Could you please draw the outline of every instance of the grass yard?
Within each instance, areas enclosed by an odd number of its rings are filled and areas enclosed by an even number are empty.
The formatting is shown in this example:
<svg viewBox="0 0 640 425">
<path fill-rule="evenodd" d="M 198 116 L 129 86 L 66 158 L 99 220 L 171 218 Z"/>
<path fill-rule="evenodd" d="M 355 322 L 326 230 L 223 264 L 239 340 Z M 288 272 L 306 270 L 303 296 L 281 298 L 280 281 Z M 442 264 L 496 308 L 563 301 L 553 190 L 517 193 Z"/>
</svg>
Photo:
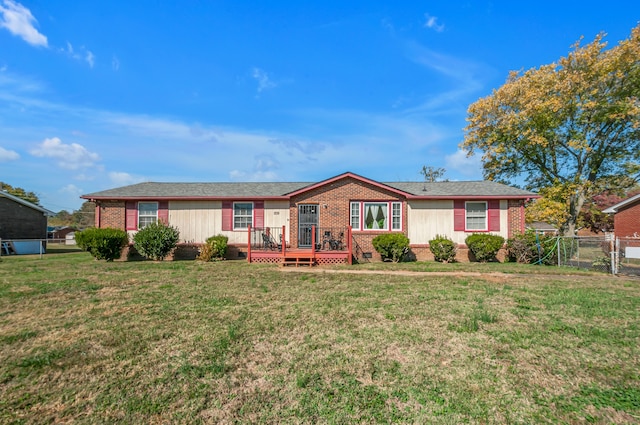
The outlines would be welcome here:
<svg viewBox="0 0 640 425">
<path fill-rule="evenodd" d="M 0 263 L 0 423 L 368 423 L 640 423 L 640 280 L 584 272 L 548 274 L 553 268 L 513 265 L 437 265 L 433 263 L 354 265 L 352 270 L 392 271 L 388 274 L 326 272 L 314 270 L 282 271 L 272 266 L 250 265 L 243 262 L 98 262 L 85 253 L 65 253 L 38 257 L 4 257 Z M 456 275 L 414 273 L 427 270 L 456 271 Z"/>
</svg>

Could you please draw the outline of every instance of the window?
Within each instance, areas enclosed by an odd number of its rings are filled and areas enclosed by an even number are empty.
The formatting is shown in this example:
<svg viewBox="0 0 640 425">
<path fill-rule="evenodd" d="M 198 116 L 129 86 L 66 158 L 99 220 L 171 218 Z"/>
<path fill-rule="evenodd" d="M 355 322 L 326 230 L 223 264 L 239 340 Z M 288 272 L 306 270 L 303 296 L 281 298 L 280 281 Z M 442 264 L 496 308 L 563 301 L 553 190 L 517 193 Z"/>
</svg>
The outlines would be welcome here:
<svg viewBox="0 0 640 425">
<path fill-rule="evenodd" d="M 402 230 L 401 213 L 401 203 L 399 202 L 393 202 L 392 205 L 392 230 Z"/>
<path fill-rule="evenodd" d="M 157 222 L 158 218 L 158 202 L 138 202 L 138 229 L 142 229 L 148 225 Z"/>
<path fill-rule="evenodd" d="M 351 227 L 356 230 L 402 230 L 402 202 L 351 202 L 350 211 L 350 219 Z"/>
<path fill-rule="evenodd" d="M 466 230 L 487 230 L 487 202 L 465 202 L 466 218 Z"/>
<path fill-rule="evenodd" d="M 351 216 L 350 220 L 351 226 L 354 229 L 360 229 L 360 202 L 351 202 Z"/>
<path fill-rule="evenodd" d="M 246 229 L 253 224 L 253 203 L 234 203 L 233 212 L 233 226 L 234 230 L 239 229 Z"/>
</svg>

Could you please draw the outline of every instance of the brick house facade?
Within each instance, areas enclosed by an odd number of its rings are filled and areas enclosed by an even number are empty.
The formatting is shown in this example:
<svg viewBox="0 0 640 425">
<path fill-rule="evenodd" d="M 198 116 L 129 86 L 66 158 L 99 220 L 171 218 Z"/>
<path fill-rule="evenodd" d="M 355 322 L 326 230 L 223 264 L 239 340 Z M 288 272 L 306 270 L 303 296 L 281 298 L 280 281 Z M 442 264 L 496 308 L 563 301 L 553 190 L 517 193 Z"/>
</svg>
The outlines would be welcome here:
<svg viewBox="0 0 640 425">
<path fill-rule="evenodd" d="M 181 242 L 185 247 L 201 244 L 208 237 L 218 234 L 228 235 L 231 256 L 246 255 L 251 236 L 247 234 L 247 228 L 268 229 L 267 233 L 277 234 L 291 250 L 310 248 L 310 241 L 307 237 L 312 223 L 316 231 L 316 243 L 322 238 L 322 233 L 338 232 L 341 236 L 350 235 L 349 244 L 355 247 L 358 254 L 372 260 L 381 260 L 372 245 L 373 238 L 379 234 L 399 232 L 409 237 L 413 256 L 419 260 L 433 259 L 427 242 L 438 234 L 450 236 L 460 247 L 460 261 L 468 260 L 464 245 L 465 236 L 475 232 L 490 232 L 507 238 L 524 231 L 524 205 L 527 199 L 539 197 L 534 193 L 492 182 L 401 182 L 383 183 L 351 173 L 345 173 L 320 182 L 312 183 L 143 183 L 81 196 L 96 203 L 96 227 L 115 227 L 132 233 L 138 230 L 140 214 L 149 214 L 150 207 L 155 218 L 177 227 L 181 233 Z"/>
</svg>

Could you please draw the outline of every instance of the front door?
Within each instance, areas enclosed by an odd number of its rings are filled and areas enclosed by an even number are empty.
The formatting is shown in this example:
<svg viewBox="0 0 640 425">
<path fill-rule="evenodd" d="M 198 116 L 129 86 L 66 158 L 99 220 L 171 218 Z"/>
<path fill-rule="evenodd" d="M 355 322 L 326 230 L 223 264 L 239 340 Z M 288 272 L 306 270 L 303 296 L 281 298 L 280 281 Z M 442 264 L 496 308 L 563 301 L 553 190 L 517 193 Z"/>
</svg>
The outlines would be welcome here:
<svg viewBox="0 0 640 425">
<path fill-rule="evenodd" d="M 315 226 L 316 232 L 316 242 L 318 239 L 318 204 L 302 204 L 298 206 L 298 221 L 299 225 L 298 238 L 298 246 L 310 248 L 312 245 L 312 232 L 313 226 Z"/>
</svg>

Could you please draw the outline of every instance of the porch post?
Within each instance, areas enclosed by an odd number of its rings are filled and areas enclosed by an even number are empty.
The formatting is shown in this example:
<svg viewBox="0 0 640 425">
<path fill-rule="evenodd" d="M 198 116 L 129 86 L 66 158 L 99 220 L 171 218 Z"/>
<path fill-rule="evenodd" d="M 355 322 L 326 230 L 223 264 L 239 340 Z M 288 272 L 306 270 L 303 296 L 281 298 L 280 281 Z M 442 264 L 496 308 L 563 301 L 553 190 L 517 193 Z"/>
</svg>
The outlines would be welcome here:
<svg viewBox="0 0 640 425">
<path fill-rule="evenodd" d="M 248 263 L 251 263 L 251 236 L 252 232 L 251 229 L 251 225 L 249 225 L 248 228 L 248 236 L 247 253 L 247 257 Z"/>
<path fill-rule="evenodd" d="M 282 235 L 281 241 L 282 247 L 282 255 L 285 256 L 286 254 L 286 234 L 285 236 L 286 227 L 284 224 L 282 227 L 282 231 L 281 235 Z"/>
<path fill-rule="evenodd" d="M 352 227 L 348 225 L 347 230 L 347 239 L 348 259 L 348 264 L 351 265 L 353 264 L 352 245 Z"/>
</svg>

